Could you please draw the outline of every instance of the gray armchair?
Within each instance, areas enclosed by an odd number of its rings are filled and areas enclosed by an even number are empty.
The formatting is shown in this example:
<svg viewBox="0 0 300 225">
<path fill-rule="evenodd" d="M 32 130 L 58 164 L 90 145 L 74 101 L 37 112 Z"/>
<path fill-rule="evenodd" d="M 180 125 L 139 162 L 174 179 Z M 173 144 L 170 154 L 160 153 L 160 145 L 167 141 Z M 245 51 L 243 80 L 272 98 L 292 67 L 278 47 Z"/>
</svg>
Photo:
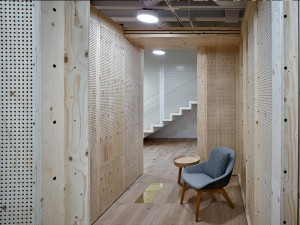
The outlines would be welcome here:
<svg viewBox="0 0 300 225">
<path fill-rule="evenodd" d="M 182 192 L 180 203 L 181 205 L 183 202 L 185 192 L 189 187 L 195 189 L 197 193 L 196 204 L 196 210 L 195 214 L 196 218 L 196 222 L 198 222 L 200 203 L 200 197 L 201 193 L 206 192 L 216 192 L 223 195 L 223 196 L 231 208 L 234 208 L 234 206 L 223 187 L 224 187 L 229 183 L 234 165 L 236 157 L 236 153 L 231 149 L 224 147 L 213 148 L 208 160 L 200 164 L 195 165 L 187 167 L 183 170 L 182 177 L 184 182 Z"/>
</svg>

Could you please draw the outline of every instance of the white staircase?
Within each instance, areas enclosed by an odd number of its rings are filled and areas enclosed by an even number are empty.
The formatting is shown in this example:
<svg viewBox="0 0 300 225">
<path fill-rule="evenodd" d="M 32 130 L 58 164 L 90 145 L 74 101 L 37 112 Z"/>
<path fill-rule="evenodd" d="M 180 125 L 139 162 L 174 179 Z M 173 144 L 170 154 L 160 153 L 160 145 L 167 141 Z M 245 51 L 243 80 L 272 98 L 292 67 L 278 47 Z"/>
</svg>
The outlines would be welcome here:
<svg viewBox="0 0 300 225">
<path fill-rule="evenodd" d="M 182 116 L 184 112 L 192 109 L 193 105 L 197 105 L 197 101 L 189 101 L 189 105 L 186 107 L 179 107 L 179 111 L 178 112 L 170 113 L 170 117 L 163 120 L 162 124 L 151 124 L 151 128 L 146 130 L 144 130 L 144 138 L 150 135 L 156 131 L 160 129 L 165 126 L 171 122 L 175 120 L 175 117 Z"/>
</svg>

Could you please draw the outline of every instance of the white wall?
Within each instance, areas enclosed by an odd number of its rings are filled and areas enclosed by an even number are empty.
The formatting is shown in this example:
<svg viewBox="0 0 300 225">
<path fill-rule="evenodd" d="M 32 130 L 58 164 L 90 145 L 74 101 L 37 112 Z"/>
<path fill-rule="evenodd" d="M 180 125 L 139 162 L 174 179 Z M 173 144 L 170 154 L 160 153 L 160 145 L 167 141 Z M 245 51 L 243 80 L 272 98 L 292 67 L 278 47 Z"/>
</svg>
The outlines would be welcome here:
<svg viewBox="0 0 300 225">
<path fill-rule="evenodd" d="M 152 124 L 161 124 L 163 119 L 169 119 L 171 113 L 179 112 L 179 108 L 188 106 L 190 101 L 195 101 L 197 88 L 196 87 L 197 62 L 196 49 L 168 49 L 163 56 L 154 55 L 151 50 L 146 50 L 144 60 L 144 130 L 149 130 Z"/>
<path fill-rule="evenodd" d="M 146 138 L 197 138 L 197 106 L 195 105 L 194 104 L 192 110 L 188 111 L 184 111 L 184 114 L 175 118 L 175 121 L 171 122 L 167 125 L 149 136 Z"/>
</svg>

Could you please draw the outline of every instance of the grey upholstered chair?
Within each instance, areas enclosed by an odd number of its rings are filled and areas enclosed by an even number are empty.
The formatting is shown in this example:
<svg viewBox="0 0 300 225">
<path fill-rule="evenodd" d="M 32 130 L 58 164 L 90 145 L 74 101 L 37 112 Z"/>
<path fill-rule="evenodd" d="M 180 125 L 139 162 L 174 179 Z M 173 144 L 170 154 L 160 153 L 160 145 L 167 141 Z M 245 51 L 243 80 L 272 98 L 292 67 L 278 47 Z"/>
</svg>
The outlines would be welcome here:
<svg viewBox="0 0 300 225">
<path fill-rule="evenodd" d="M 223 187 L 224 187 L 229 183 L 234 165 L 236 157 L 236 153 L 231 149 L 224 147 L 213 148 L 208 160 L 200 164 L 195 165 L 187 167 L 183 170 L 182 177 L 184 182 L 182 192 L 180 203 L 181 205 L 183 202 L 185 192 L 189 187 L 195 189 L 197 193 L 196 204 L 196 210 L 195 214 L 196 218 L 196 222 L 198 222 L 200 203 L 200 197 L 201 193 L 206 192 L 216 192 L 223 195 L 223 196 L 231 208 L 234 208 L 234 206 Z"/>
</svg>

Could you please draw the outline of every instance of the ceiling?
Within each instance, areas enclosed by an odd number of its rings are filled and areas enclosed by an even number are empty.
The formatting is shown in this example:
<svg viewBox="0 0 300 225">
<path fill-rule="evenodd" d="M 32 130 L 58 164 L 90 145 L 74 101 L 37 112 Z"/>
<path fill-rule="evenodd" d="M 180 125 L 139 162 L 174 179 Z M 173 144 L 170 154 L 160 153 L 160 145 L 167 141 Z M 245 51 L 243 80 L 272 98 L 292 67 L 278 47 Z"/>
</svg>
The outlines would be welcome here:
<svg viewBox="0 0 300 225">
<path fill-rule="evenodd" d="M 91 4 L 125 28 L 144 27 L 155 28 L 164 27 L 240 27 L 242 19 L 244 14 L 247 1 L 215 1 L 209 0 L 205 1 L 193 0 L 156 0 L 148 1 L 136 0 L 128 1 L 124 0 L 108 1 L 104 1 L 100 0 L 96 1 L 92 0 Z M 158 15 L 160 20 L 157 24 L 151 25 L 140 22 L 136 19 L 137 10 L 146 9 L 155 11 Z"/>
</svg>

